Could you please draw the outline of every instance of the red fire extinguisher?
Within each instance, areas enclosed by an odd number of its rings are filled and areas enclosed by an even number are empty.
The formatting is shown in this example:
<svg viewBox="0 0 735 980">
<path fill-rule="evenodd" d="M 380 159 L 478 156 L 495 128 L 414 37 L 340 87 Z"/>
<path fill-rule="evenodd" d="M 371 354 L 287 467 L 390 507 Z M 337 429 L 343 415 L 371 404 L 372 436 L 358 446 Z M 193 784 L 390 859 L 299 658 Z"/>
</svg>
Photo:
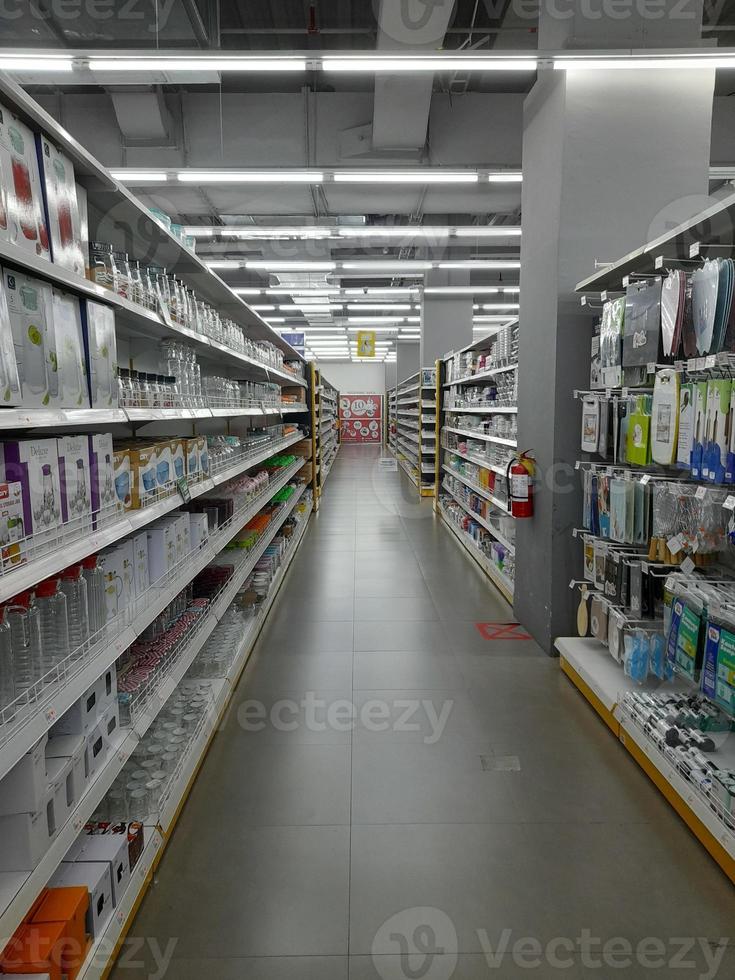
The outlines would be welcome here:
<svg viewBox="0 0 735 980">
<path fill-rule="evenodd" d="M 529 518 L 533 516 L 533 486 L 532 479 L 534 467 L 533 462 L 526 451 L 510 461 L 506 471 L 506 477 L 510 512 L 514 518 Z"/>
</svg>

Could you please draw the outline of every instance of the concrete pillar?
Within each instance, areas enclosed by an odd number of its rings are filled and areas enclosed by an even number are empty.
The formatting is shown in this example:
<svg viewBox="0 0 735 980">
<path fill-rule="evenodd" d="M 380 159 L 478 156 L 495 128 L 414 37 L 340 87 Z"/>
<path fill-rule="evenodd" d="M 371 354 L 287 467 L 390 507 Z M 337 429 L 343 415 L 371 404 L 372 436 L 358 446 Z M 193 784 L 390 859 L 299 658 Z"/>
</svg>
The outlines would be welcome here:
<svg viewBox="0 0 735 980">
<path fill-rule="evenodd" d="M 385 377 L 386 391 L 396 386 L 397 382 L 397 359 L 396 362 L 386 363 L 385 366 Z"/>
<path fill-rule="evenodd" d="M 473 299 L 472 295 L 458 296 L 424 295 L 421 307 L 421 348 L 420 359 L 422 367 L 432 367 L 437 359 L 445 356 L 449 351 L 462 349 L 473 342 Z M 470 272 L 466 271 L 435 270 L 425 274 L 425 287 L 457 286 L 470 284 Z"/>
<path fill-rule="evenodd" d="M 418 372 L 421 366 L 419 357 L 420 353 L 420 344 L 416 341 L 397 340 L 397 352 L 396 371 L 397 383 L 401 383 L 409 377 Z"/>
<path fill-rule="evenodd" d="M 515 614 L 545 650 L 552 652 L 555 637 L 573 632 L 573 609 L 580 599 L 568 587 L 570 578 L 581 576 L 582 556 L 579 542 L 572 539 L 571 530 L 581 522 L 580 476 L 572 468 L 580 453 L 580 413 L 572 398 L 572 389 L 589 387 L 591 320 L 582 310 L 573 285 L 595 271 L 595 261 L 613 261 L 660 233 L 654 219 L 675 201 L 698 210 L 707 191 L 714 73 L 710 71 L 542 71 L 524 106 L 519 401 L 519 449 L 534 451 L 540 468 L 534 519 L 517 522 Z"/>
</svg>

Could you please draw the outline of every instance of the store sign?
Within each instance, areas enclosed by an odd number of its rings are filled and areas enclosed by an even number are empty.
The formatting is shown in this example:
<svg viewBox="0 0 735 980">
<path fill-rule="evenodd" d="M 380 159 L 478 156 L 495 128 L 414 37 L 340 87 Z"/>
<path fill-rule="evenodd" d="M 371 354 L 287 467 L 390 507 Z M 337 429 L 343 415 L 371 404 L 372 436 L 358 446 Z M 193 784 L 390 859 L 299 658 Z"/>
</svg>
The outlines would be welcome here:
<svg viewBox="0 0 735 980">
<path fill-rule="evenodd" d="M 362 330 L 357 332 L 357 350 L 358 356 L 365 357 L 375 357 L 376 347 L 376 332 L 373 330 Z"/>
<path fill-rule="evenodd" d="M 281 332 L 281 338 L 288 343 L 301 354 L 304 354 L 305 342 L 305 334 L 302 332 L 298 333 L 294 332 Z"/>
<path fill-rule="evenodd" d="M 351 395 L 341 394 L 340 399 L 340 422 L 341 442 L 346 443 L 380 443 L 382 439 L 382 396 L 377 394 L 369 395 Z"/>
</svg>

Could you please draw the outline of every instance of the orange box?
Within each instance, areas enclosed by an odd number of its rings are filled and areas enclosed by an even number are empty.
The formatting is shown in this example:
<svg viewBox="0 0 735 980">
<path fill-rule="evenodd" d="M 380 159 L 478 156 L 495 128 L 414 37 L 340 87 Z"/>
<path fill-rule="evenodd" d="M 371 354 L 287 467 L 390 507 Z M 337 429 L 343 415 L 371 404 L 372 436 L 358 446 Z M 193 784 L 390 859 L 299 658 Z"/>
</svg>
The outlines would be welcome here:
<svg viewBox="0 0 735 980">
<path fill-rule="evenodd" d="M 4 974 L 48 974 L 51 980 L 62 980 L 63 976 L 71 980 L 76 978 L 87 951 L 71 951 L 66 935 L 66 923 L 58 923 L 38 924 L 24 923 L 18 929 L 4 950 L 0 967 Z M 72 969 L 64 964 L 66 957 L 70 957 L 75 952 L 78 962 Z"/>
<path fill-rule="evenodd" d="M 35 925 L 62 923 L 65 927 L 69 956 L 65 951 L 62 964 L 69 972 L 78 970 L 89 942 L 85 927 L 85 919 L 89 903 L 89 893 L 86 887 L 73 887 L 50 888 L 45 891 L 39 904 L 30 918 L 30 924 Z"/>
</svg>

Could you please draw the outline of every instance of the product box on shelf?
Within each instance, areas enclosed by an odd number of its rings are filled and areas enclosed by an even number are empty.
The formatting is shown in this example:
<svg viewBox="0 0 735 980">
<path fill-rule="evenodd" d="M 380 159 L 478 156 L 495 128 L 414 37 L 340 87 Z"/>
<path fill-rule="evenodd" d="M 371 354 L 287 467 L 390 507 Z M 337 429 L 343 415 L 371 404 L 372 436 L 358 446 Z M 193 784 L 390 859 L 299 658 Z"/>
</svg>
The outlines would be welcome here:
<svg viewBox="0 0 735 980">
<path fill-rule="evenodd" d="M 48 785 L 45 750 L 48 736 L 43 736 L 15 765 L 0 781 L 0 816 L 23 812 L 33 812 L 37 810 Z"/>
<path fill-rule="evenodd" d="M 88 435 L 64 436 L 58 439 L 59 479 L 60 483 L 62 520 L 66 522 L 74 520 L 80 531 L 89 524 L 92 510 L 90 464 Z"/>
<path fill-rule="evenodd" d="M 37 866 L 57 834 L 58 826 L 55 810 L 54 791 L 48 786 L 41 796 L 37 809 L 32 812 L 24 812 L 0 816 L 0 871 L 30 871 Z"/>
<path fill-rule="evenodd" d="M 108 742 L 104 735 L 102 723 L 99 721 L 86 733 L 86 739 L 85 754 L 87 767 L 88 779 L 94 778 L 100 768 L 104 763 L 107 756 Z"/>
<path fill-rule="evenodd" d="M 16 357 L 12 325 L 5 288 L 0 286 L 0 406 L 10 407 L 22 405 L 22 392 Z"/>
<path fill-rule="evenodd" d="M 104 574 L 107 617 L 108 622 L 121 613 L 129 611 L 131 603 L 135 595 L 134 591 L 135 581 L 133 544 L 131 540 L 125 540 L 101 552 L 98 557 L 98 566 Z"/>
<path fill-rule="evenodd" d="M 144 529 L 132 537 L 134 564 L 134 586 L 135 594 L 137 598 L 144 596 L 150 585 L 148 550 L 147 535 Z"/>
<path fill-rule="evenodd" d="M 99 409 L 118 408 L 117 367 L 117 350 L 114 312 L 110 306 L 88 300 L 83 302 L 81 307 L 84 338 L 86 368 L 89 381 L 91 407 Z"/>
<path fill-rule="evenodd" d="M 0 237 L 41 258 L 50 259 L 49 240 L 44 214 L 43 197 L 34 134 L 25 124 L 5 107 L 0 104 L 0 184 L 4 192 L 0 201 Z"/>
<path fill-rule="evenodd" d="M 112 459 L 113 469 L 113 479 L 117 502 L 122 510 L 132 509 L 133 503 L 133 476 L 131 468 L 130 454 L 128 448 L 118 448 L 113 451 Z"/>
<path fill-rule="evenodd" d="M 106 755 L 111 750 L 113 742 L 117 735 L 120 729 L 119 706 L 116 699 L 113 703 L 107 705 L 100 720 L 100 725 L 105 743 L 105 749 Z"/>
<path fill-rule="evenodd" d="M 155 583 L 165 576 L 176 565 L 177 555 L 176 528 L 171 521 L 161 520 L 148 527 L 146 531 L 150 582 Z"/>
<path fill-rule="evenodd" d="M 186 440 L 180 438 L 170 440 L 169 444 L 171 457 L 171 479 L 176 480 L 184 478 L 187 474 L 187 465 Z"/>
<path fill-rule="evenodd" d="M 51 728 L 50 732 L 49 747 L 59 736 L 79 736 L 87 733 L 97 722 L 107 706 L 108 702 L 104 696 L 104 685 L 114 686 L 115 665 L 97 680 L 71 706 Z"/>
<path fill-rule="evenodd" d="M 71 787 L 74 798 L 78 801 L 81 797 L 86 787 L 87 782 L 85 753 L 86 747 L 86 737 L 80 733 L 70 735 L 60 735 L 49 738 L 46 748 L 46 766 L 54 759 L 69 759 L 71 763 L 71 776 L 72 782 Z"/>
<path fill-rule="evenodd" d="M 114 459 L 113 439 L 111 433 L 95 433 L 88 436 L 88 448 L 90 464 L 90 484 L 91 506 L 98 527 L 117 519 L 118 511 L 115 505 L 120 505 L 116 492 L 116 477 Z"/>
<path fill-rule="evenodd" d="M 44 924 L 23 923 L 17 930 L 3 952 L 0 966 L 3 974 L 12 975 L 19 980 L 75 980 L 81 966 L 71 949 L 67 949 L 64 923 L 59 922 Z"/>
<path fill-rule="evenodd" d="M 301 456 L 308 460 L 312 453 L 312 443 L 310 439 L 304 439 L 290 446 L 288 450 L 290 454 Z"/>
<path fill-rule="evenodd" d="M 80 226 L 80 238 L 85 269 L 83 274 L 85 278 L 90 278 L 89 267 L 89 229 L 88 206 L 88 195 L 85 187 L 77 182 L 76 187 L 77 204 L 79 212 Z"/>
<path fill-rule="evenodd" d="M 28 439 L 20 441 L 7 441 L 0 443 L 0 479 L 12 483 L 20 483 L 23 508 L 23 523 L 25 535 L 33 535 L 34 544 L 41 544 L 53 537 L 55 530 L 61 522 L 61 499 L 56 439 Z"/>
<path fill-rule="evenodd" d="M 45 888 L 28 917 L 28 922 L 33 926 L 59 924 L 63 925 L 63 949 L 59 958 L 59 963 L 69 976 L 73 977 L 84 959 L 88 948 L 89 940 L 86 930 L 86 916 L 89 904 L 89 894 L 86 887 Z"/>
<path fill-rule="evenodd" d="M 85 276 L 85 263 L 82 245 L 81 224 L 77 198 L 74 167 L 72 161 L 43 135 L 38 134 L 36 138 L 53 262 L 81 276 Z"/>
<path fill-rule="evenodd" d="M 118 498 L 126 509 L 138 509 L 154 499 L 157 491 L 168 482 L 170 470 L 170 453 L 167 445 L 161 450 L 157 444 L 137 444 L 115 447 L 115 482 Z"/>
<path fill-rule="evenodd" d="M 191 550 L 194 551 L 203 548 L 208 543 L 209 537 L 209 529 L 208 520 L 206 514 L 194 513 L 189 513 L 189 531 Z"/>
<path fill-rule="evenodd" d="M 10 483 L 0 483 L 0 554 L 2 558 L 2 565 L 4 569 L 25 562 L 26 558 L 21 542 L 25 535 L 23 511 L 22 484 L 16 482 Z"/>
<path fill-rule="evenodd" d="M 93 835 L 83 834 L 79 839 L 81 846 L 74 856 L 74 863 L 96 863 L 107 864 L 110 870 L 112 889 L 112 897 L 113 903 L 116 907 L 122 898 L 130 879 L 130 868 L 127 837 L 117 834 L 107 834 Z"/>
<path fill-rule="evenodd" d="M 14 270 L 3 268 L 3 289 L 8 309 L 14 346 L 15 359 L 20 383 L 21 403 L 24 408 L 55 408 L 60 406 L 52 287 L 41 280 Z"/>
<path fill-rule="evenodd" d="M 55 815 L 59 827 L 63 826 L 70 817 L 77 802 L 73 794 L 74 784 L 71 758 L 58 758 L 47 760 L 47 770 L 50 790 L 53 794 Z"/>
<path fill-rule="evenodd" d="M 59 407 L 70 409 L 90 407 L 89 390 L 83 339 L 80 303 L 79 298 L 54 288 L 53 293 L 53 316 L 54 336 L 59 382 Z"/>
<path fill-rule="evenodd" d="M 63 862 L 50 881 L 51 887 L 83 886 L 89 890 L 89 905 L 86 917 L 86 931 L 94 940 L 100 936 L 113 910 L 112 883 L 109 863 Z"/>
<path fill-rule="evenodd" d="M 189 479 L 198 478 L 201 472 L 200 465 L 200 460 L 202 448 L 202 442 L 206 448 L 206 439 L 203 437 L 192 437 L 183 440 L 186 463 L 186 474 Z"/>
</svg>

